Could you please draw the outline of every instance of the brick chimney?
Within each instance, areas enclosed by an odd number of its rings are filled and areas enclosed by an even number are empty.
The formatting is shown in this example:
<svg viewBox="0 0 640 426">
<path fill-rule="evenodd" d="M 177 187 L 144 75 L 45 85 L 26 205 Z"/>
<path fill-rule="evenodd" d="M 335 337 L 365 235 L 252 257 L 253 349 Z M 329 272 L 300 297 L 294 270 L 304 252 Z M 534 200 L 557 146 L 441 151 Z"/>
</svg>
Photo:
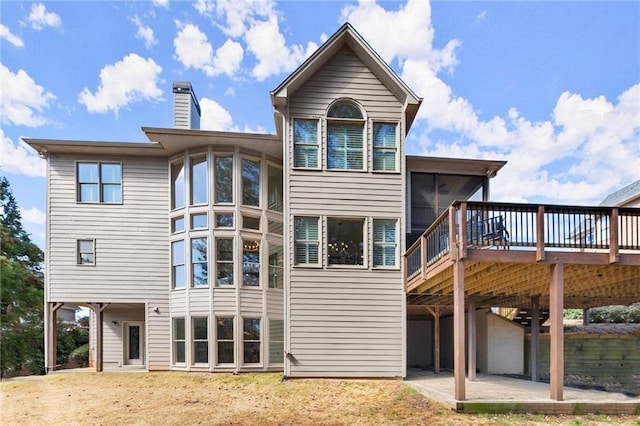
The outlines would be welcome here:
<svg viewBox="0 0 640 426">
<path fill-rule="evenodd" d="M 199 103 L 190 82 L 186 81 L 173 81 L 174 105 L 174 128 L 189 129 L 200 129 L 200 123 L 201 111 Z"/>
</svg>

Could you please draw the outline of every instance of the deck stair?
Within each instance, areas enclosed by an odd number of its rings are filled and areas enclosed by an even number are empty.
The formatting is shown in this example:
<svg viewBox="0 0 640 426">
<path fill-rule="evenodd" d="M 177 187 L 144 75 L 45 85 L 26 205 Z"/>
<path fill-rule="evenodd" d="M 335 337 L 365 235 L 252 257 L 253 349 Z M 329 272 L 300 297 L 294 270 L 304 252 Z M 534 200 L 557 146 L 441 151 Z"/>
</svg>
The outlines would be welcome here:
<svg viewBox="0 0 640 426">
<path fill-rule="evenodd" d="M 526 327 L 531 327 L 531 310 L 528 308 L 500 308 L 498 314 L 508 319 Z M 545 309 L 540 309 L 539 320 L 540 326 L 546 322 L 549 317 L 549 311 Z"/>
</svg>

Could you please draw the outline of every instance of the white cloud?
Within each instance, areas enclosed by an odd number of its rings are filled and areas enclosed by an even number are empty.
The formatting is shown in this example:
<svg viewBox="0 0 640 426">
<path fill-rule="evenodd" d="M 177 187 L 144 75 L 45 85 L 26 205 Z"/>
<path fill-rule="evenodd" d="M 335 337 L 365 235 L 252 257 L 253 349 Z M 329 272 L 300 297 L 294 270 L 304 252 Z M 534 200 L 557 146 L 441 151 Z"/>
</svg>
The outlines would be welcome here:
<svg viewBox="0 0 640 426">
<path fill-rule="evenodd" d="M 28 21 L 31 25 L 32 28 L 39 31 L 46 27 L 52 27 L 56 28 L 61 26 L 62 22 L 60 16 L 53 12 L 47 12 L 45 5 L 41 3 L 36 4 L 32 4 L 31 11 L 28 17 Z"/>
<path fill-rule="evenodd" d="M 0 24 L 0 38 L 7 40 L 9 43 L 16 47 L 24 47 L 24 43 L 22 39 L 18 36 L 17 36 L 12 33 L 11 32 L 9 28 L 2 24 Z"/>
<path fill-rule="evenodd" d="M 578 94 L 564 93 L 559 97 L 551 120 L 532 122 L 512 107 L 502 116 L 498 115 L 486 120 L 481 120 L 471 101 L 455 93 L 437 74 L 443 71 L 453 72 L 458 63 L 454 52 L 461 42 L 453 39 L 440 49 L 433 47 L 434 34 L 429 2 L 411 0 L 395 11 L 386 11 L 374 2 L 362 1 L 356 6 L 349 6 L 343 9 L 342 19 L 349 20 L 387 62 L 398 58 L 402 79 L 424 99 L 408 143 L 408 153 L 448 157 L 508 160 L 507 164 L 492 182 L 492 198 L 501 201 L 526 202 L 549 202 L 571 204 L 599 203 L 609 192 L 617 189 L 623 184 L 640 178 L 640 84 L 636 84 L 620 95 L 616 104 L 603 97 L 585 99 Z M 446 133 L 442 140 L 434 138 L 434 134 Z M 481 13 L 477 19 L 485 18 L 486 14 Z M 407 29 L 398 34 L 397 28 Z"/>
<path fill-rule="evenodd" d="M 247 45 L 247 49 L 255 55 L 257 62 L 251 73 L 261 82 L 270 76 L 285 72 L 291 71 L 297 67 L 300 63 L 314 52 L 319 46 L 313 42 L 308 42 L 307 46 L 297 45 L 287 46 L 284 36 L 280 33 L 278 21 L 276 16 L 272 16 L 268 21 L 262 21 L 254 23 L 245 34 L 245 38 Z"/>
<path fill-rule="evenodd" d="M 194 5 L 197 11 L 202 15 L 210 17 L 217 26 L 228 36 L 234 38 L 241 37 L 254 23 L 276 15 L 275 9 L 274 11 L 275 3 L 270 0 L 218 0 L 216 3 L 209 0 L 198 0 Z"/>
<path fill-rule="evenodd" d="M 39 85 L 22 69 L 15 74 L 4 65 L 0 64 L 0 97 L 0 122 L 4 124 L 21 125 L 32 127 L 37 127 L 47 123 L 49 121 L 39 113 L 49 106 L 50 101 L 56 98 L 52 93 L 45 91 L 43 87 Z"/>
<path fill-rule="evenodd" d="M 488 11 L 484 10 L 476 16 L 476 20 L 481 21 L 485 19 L 486 19 L 487 13 L 487 12 Z"/>
<path fill-rule="evenodd" d="M 34 207 L 27 209 L 20 207 L 20 210 L 22 221 L 26 223 L 33 224 L 40 226 L 44 226 L 46 222 L 46 214 L 38 209 L 39 208 Z"/>
<path fill-rule="evenodd" d="M 201 117 L 200 128 L 203 130 L 228 131 L 237 131 L 237 128 L 233 124 L 232 114 L 214 100 L 206 98 L 203 98 L 199 100 L 201 109 Z"/>
<path fill-rule="evenodd" d="M 229 97 L 234 97 L 235 95 L 235 90 L 233 87 L 229 87 L 225 90 L 224 95 L 224 96 Z"/>
<path fill-rule="evenodd" d="M 147 49 L 151 48 L 151 47 L 159 42 L 155 39 L 153 30 L 150 26 L 145 26 L 141 21 L 137 15 L 133 17 L 132 22 L 137 26 L 136 38 L 143 40 Z"/>
<path fill-rule="evenodd" d="M 78 96 L 78 102 L 86 106 L 88 112 L 95 113 L 105 113 L 111 110 L 117 115 L 119 109 L 127 106 L 131 103 L 143 100 L 157 100 L 162 96 L 162 91 L 158 86 L 161 81 L 159 76 L 163 68 L 157 64 L 151 58 L 145 59 L 136 54 L 131 53 L 115 64 L 105 66 L 100 72 L 100 84 L 94 95 L 87 87 Z"/>
<path fill-rule="evenodd" d="M 214 52 L 214 50 L 205 33 L 200 30 L 198 26 L 191 24 L 182 25 L 181 23 L 175 22 L 179 27 L 182 26 L 174 40 L 175 54 L 175 59 L 182 63 L 187 69 L 192 68 L 203 71 L 208 76 L 214 76 L 222 74 L 233 76 L 239 69 L 245 52 L 240 44 L 228 38 L 225 43 Z"/>
<path fill-rule="evenodd" d="M 152 2 L 154 6 L 168 8 L 169 4 L 169 0 L 152 0 Z"/>
<path fill-rule="evenodd" d="M 9 137 L 5 136 L 4 132 L 0 127 L 0 168 L 3 173 L 11 173 L 34 177 L 46 177 L 46 161 L 38 156 L 33 149 L 21 141 L 14 143 Z"/>
</svg>

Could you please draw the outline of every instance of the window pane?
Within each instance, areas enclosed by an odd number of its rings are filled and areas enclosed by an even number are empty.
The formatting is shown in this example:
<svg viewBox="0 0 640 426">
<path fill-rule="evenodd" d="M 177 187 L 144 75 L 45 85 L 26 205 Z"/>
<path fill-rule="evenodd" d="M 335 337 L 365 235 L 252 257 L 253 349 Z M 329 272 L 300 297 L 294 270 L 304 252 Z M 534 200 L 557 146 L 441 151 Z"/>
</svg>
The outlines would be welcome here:
<svg viewBox="0 0 640 426">
<path fill-rule="evenodd" d="M 269 319 L 269 364 L 280 364 L 284 362 L 284 320 Z"/>
<path fill-rule="evenodd" d="M 207 326 L 208 320 L 205 316 L 205 318 L 193 318 L 193 338 L 200 340 L 208 340 Z"/>
<path fill-rule="evenodd" d="M 184 241 L 181 240 L 172 242 L 172 272 L 173 288 L 183 288 L 185 285 L 185 273 L 184 262 L 185 258 L 184 247 Z"/>
<path fill-rule="evenodd" d="M 295 218 L 294 236 L 295 240 L 295 251 L 294 260 L 295 264 L 319 264 L 319 255 L 318 226 L 319 218 Z"/>
<path fill-rule="evenodd" d="M 296 145 L 294 152 L 294 167 L 309 168 L 318 168 L 318 146 L 304 146 Z"/>
<path fill-rule="evenodd" d="M 84 184 L 80 184 L 80 197 L 79 201 L 84 202 L 99 202 L 99 184 Z"/>
<path fill-rule="evenodd" d="M 243 196 L 242 201 L 243 205 L 255 206 L 259 206 L 260 196 L 260 162 L 244 159 L 242 161 L 242 184 Z"/>
<path fill-rule="evenodd" d="M 104 203 L 118 203 L 122 202 L 122 193 L 120 184 L 103 184 L 102 188 L 103 190 L 102 198 Z"/>
<path fill-rule="evenodd" d="M 216 258 L 217 262 L 216 269 L 216 286 L 230 286 L 234 284 L 233 257 L 233 239 L 216 239 Z"/>
<path fill-rule="evenodd" d="M 185 228 L 184 217 L 180 217 L 172 219 L 172 232 L 175 233 L 184 231 Z"/>
<path fill-rule="evenodd" d="M 256 319 L 244 318 L 243 323 L 244 356 L 244 363 L 260 363 L 260 319 Z"/>
<path fill-rule="evenodd" d="M 207 216 L 206 212 L 201 214 L 195 214 L 191 215 L 191 229 L 200 229 L 207 228 L 208 224 Z"/>
<path fill-rule="evenodd" d="M 180 162 L 171 164 L 172 186 L 172 209 L 182 208 L 185 204 L 184 193 L 185 189 L 184 188 L 185 184 L 184 177 L 184 168 L 182 162 Z"/>
<path fill-rule="evenodd" d="M 82 253 L 93 253 L 93 240 L 80 240 L 79 243 L 79 251 Z"/>
<path fill-rule="evenodd" d="M 184 318 L 174 318 L 173 323 L 173 330 L 174 340 L 184 340 L 185 338 L 185 322 Z"/>
<path fill-rule="evenodd" d="M 260 286 L 260 241 L 252 240 L 243 240 L 243 286 Z"/>
<path fill-rule="evenodd" d="M 198 204 L 207 203 L 207 165 L 206 157 L 200 158 L 191 158 L 191 204 Z"/>
<path fill-rule="evenodd" d="M 395 149 L 388 149 L 374 148 L 373 155 L 373 169 L 375 170 L 396 171 Z"/>
<path fill-rule="evenodd" d="M 221 317 L 216 319 L 217 350 L 217 363 L 234 363 L 234 342 L 233 319 L 232 317 Z"/>
<path fill-rule="evenodd" d="M 328 117 L 341 118 L 363 119 L 362 112 L 358 106 L 352 102 L 346 100 L 337 102 L 330 108 L 327 114 Z"/>
<path fill-rule="evenodd" d="M 260 228 L 260 217 L 243 216 L 242 219 L 243 224 L 243 228 L 246 229 L 259 230 Z"/>
<path fill-rule="evenodd" d="M 99 183 L 98 163 L 78 163 L 78 183 Z"/>
<path fill-rule="evenodd" d="M 364 227 L 364 219 L 327 219 L 327 248 L 328 260 L 330 265 L 364 265 L 363 231 Z"/>
<path fill-rule="evenodd" d="M 244 340 L 260 340 L 260 319 L 244 318 L 243 320 L 243 324 Z"/>
<path fill-rule="evenodd" d="M 192 258 L 192 262 L 202 262 L 207 260 L 207 238 L 197 238 L 191 240 L 192 252 L 191 254 Z"/>
<path fill-rule="evenodd" d="M 268 274 L 269 288 L 277 288 L 282 289 L 284 280 L 283 281 L 284 275 L 283 271 L 284 267 L 284 253 L 283 246 L 279 245 L 280 244 L 269 243 L 269 269 Z"/>
<path fill-rule="evenodd" d="M 327 128 L 327 162 L 328 168 L 333 169 L 362 170 L 364 168 L 363 153 L 363 123 L 328 123 Z"/>
<path fill-rule="evenodd" d="M 294 142 L 299 143 L 318 144 L 318 120 L 310 120 L 294 119 Z"/>
<path fill-rule="evenodd" d="M 295 223 L 295 240 L 318 240 L 318 218 L 296 218 Z"/>
<path fill-rule="evenodd" d="M 173 360 L 177 363 L 184 363 L 186 358 L 185 353 L 185 342 L 183 341 L 181 342 L 175 342 L 175 360 Z"/>
<path fill-rule="evenodd" d="M 396 124 L 386 123 L 373 123 L 373 143 L 374 147 L 384 147 L 391 148 L 396 146 Z"/>
<path fill-rule="evenodd" d="M 207 238 L 191 239 L 192 283 L 193 286 L 208 286 L 208 275 L 207 252 Z"/>
<path fill-rule="evenodd" d="M 217 338 L 220 340 L 234 340 L 233 331 L 233 317 L 225 317 L 223 318 L 217 318 Z"/>
<path fill-rule="evenodd" d="M 216 227 L 224 227 L 233 228 L 234 224 L 234 219 L 233 221 L 234 216 L 233 213 L 216 213 Z"/>
<path fill-rule="evenodd" d="M 393 220 L 374 220 L 373 227 L 373 238 L 374 242 L 373 253 L 373 260 L 374 266 L 396 266 L 396 256 L 397 221 Z"/>
<path fill-rule="evenodd" d="M 234 363 L 234 342 L 218 342 L 218 363 Z"/>
<path fill-rule="evenodd" d="M 121 184 L 121 164 L 101 164 L 101 182 L 104 183 Z"/>
<path fill-rule="evenodd" d="M 282 169 L 272 166 L 268 166 L 268 209 L 280 212 L 284 211 L 283 210 L 283 173 Z"/>
<path fill-rule="evenodd" d="M 182 264 L 184 263 L 184 243 L 183 239 L 178 241 L 174 241 L 172 244 L 172 255 L 173 265 Z"/>
<path fill-rule="evenodd" d="M 233 261 L 233 239 L 216 239 L 217 249 L 217 260 Z"/>
<path fill-rule="evenodd" d="M 244 342 L 244 363 L 260 363 L 260 342 Z"/>
<path fill-rule="evenodd" d="M 296 242 L 295 247 L 295 264 L 319 264 L 319 243 L 300 243 Z"/>
<path fill-rule="evenodd" d="M 216 157 L 215 160 L 215 203 L 233 203 L 233 157 L 229 156 L 230 157 Z"/>
<path fill-rule="evenodd" d="M 193 355 L 194 359 L 194 363 L 205 363 L 205 364 L 209 362 L 208 357 L 208 342 L 204 341 L 194 342 L 194 353 Z"/>
</svg>

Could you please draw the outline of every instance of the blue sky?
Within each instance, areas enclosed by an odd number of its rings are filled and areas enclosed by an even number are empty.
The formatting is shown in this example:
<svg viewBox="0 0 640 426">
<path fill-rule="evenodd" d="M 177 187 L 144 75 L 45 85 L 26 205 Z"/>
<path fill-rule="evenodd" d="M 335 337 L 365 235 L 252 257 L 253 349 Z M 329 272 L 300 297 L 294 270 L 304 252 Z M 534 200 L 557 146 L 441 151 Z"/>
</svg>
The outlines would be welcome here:
<svg viewBox="0 0 640 426">
<path fill-rule="evenodd" d="M 611 192 L 640 178 L 640 2 L 428 2 L 423 0 L 372 2 L 313 1 L 285 2 L 224 0 L 216 3 L 201 1 L 193 2 L 144 1 L 128 2 L 1 2 L 0 7 L 0 102 L 1 138 L 0 172 L 8 177 L 23 214 L 23 224 L 40 246 L 44 242 L 45 199 L 44 161 L 20 141 L 22 137 L 83 140 L 146 141 L 141 126 L 171 127 L 171 87 L 173 80 L 191 80 L 203 110 L 202 127 L 213 130 L 275 132 L 269 93 L 345 21 L 349 21 L 424 101 L 407 141 L 408 153 L 452 157 L 499 159 L 510 162 L 492 182 L 492 199 L 502 201 L 577 204 L 596 204 Z"/>
</svg>

